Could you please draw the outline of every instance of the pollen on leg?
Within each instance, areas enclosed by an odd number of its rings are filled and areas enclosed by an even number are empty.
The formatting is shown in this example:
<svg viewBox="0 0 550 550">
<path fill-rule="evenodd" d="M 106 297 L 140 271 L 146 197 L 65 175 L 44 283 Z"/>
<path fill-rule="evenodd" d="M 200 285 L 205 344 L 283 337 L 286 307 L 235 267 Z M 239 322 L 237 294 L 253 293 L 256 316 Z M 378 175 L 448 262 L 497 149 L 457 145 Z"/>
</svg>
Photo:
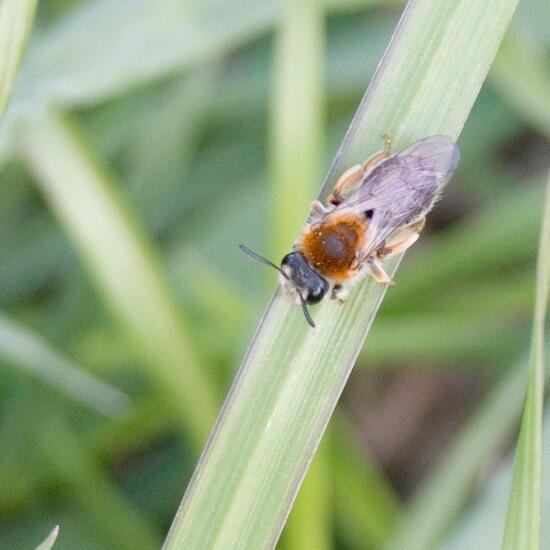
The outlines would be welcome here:
<svg viewBox="0 0 550 550">
<path fill-rule="evenodd" d="M 310 264 L 315 269 L 322 275 L 331 279 L 336 282 L 343 282 L 350 279 L 357 273 L 356 260 L 356 255 L 363 243 L 366 231 L 366 220 L 352 214 L 342 214 L 337 216 L 332 216 L 328 220 L 314 224 L 303 233 L 297 244 L 299 249 Z"/>
</svg>

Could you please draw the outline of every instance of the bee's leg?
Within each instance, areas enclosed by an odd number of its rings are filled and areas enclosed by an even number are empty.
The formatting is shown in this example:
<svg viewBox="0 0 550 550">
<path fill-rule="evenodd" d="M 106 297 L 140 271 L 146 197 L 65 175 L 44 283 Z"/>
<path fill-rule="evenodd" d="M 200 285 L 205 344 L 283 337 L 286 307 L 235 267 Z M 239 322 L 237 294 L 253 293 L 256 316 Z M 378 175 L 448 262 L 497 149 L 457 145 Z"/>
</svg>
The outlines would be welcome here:
<svg viewBox="0 0 550 550">
<path fill-rule="evenodd" d="M 343 200 L 343 196 L 348 190 L 358 186 L 369 171 L 390 155 L 391 136 L 388 134 L 384 134 L 384 138 L 385 146 L 383 150 L 375 154 L 362 164 L 355 165 L 344 172 L 340 177 L 333 192 L 328 198 L 328 202 L 334 205 L 340 204 Z"/>
<path fill-rule="evenodd" d="M 421 232 L 425 225 L 425 218 L 422 219 L 409 226 L 404 227 L 395 233 L 377 252 L 377 257 L 381 259 L 403 252 L 415 243 L 419 237 Z"/>
<path fill-rule="evenodd" d="M 385 271 L 378 260 L 374 258 L 370 258 L 367 262 L 367 266 L 366 273 L 370 274 L 375 281 L 380 284 L 387 284 L 394 287 L 395 283 L 393 280 Z"/>
<path fill-rule="evenodd" d="M 340 284 L 335 284 L 332 290 L 331 295 L 331 299 L 337 300 L 341 303 L 344 303 L 348 299 L 350 292 L 349 286 L 344 286 Z"/>
<path fill-rule="evenodd" d="M 332 206 L 326 207 L 320 200 L 315 200 L 310 203 L 310 208 L 312 216 L 319 219 L 323 217 L 329 213 L 334 207 Z"/>
<path fill-rule="evenodd" d="M 336 184 L 335 188 L 331 195 L 328 198 L 328 202 L 336 206 L 340 204 L 343 200 L 343 194 L 349 189 L 356 187 L 362 180 L 365 174 L 363 167 L 363 165 L 359 164 L 350 168 L 343 173 Z"/>
<path fill-rule="evenodd" d="M 391 145 L 392 139 L 390 134 L 386 133 L 383 135 L 384 143 L 384 149 L 380 151 L 371 157 L 361 165 L 364 175 L 365 175 L 377 165 L 382 161 L 390 156 Z"/>
<path fill-rule="evenodd" d="M 418 221 L 397 231 L 386 243 L 377 250 L 374 256 L 369 257 L 366 261 L 365 266 L 365 271 L 372 276 L 377 283 L 388 284 L 393 287 L 395 283 L 382 267 L 380 261 L 381 260 L 396 254 L 402 253 L 415 243 L 425 225 L 425 217 Z"/>
</svg>

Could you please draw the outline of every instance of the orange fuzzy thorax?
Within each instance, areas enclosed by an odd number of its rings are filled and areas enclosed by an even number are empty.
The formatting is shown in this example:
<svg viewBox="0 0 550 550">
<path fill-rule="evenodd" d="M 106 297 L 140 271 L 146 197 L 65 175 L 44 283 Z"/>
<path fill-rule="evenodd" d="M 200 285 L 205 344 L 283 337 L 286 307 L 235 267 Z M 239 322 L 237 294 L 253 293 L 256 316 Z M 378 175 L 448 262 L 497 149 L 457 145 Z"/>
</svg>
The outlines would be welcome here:
<svg viewBox="0 0 550 550">
<path fill-rule="evenodd" d="M 364 242 L 366 231 L 367 221 L 355 215 L 347 213 L 338 215 L 329 216 L 327 220 L 313 224 L 305 230 L 298 240 L 297 245 L 298 250 L 302 253 L 310 265 L 323 276 L 332 280 L 336 283 L 342 283 L 350 279 L 357 273 L 356 256 Z"/>
</svg>

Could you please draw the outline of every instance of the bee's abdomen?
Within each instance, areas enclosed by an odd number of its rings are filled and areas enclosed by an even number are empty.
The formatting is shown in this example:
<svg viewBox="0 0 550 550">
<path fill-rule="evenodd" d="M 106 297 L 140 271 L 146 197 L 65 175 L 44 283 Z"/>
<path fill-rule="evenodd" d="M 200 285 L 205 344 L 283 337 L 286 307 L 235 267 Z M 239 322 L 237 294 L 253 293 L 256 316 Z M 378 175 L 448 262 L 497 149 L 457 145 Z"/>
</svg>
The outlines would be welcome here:
<svg viewBox="0 0 550 550">
<path fill-rule="evenodd" d="M 307 229 L 300 238 L 298 242 L 298 248 L 310 265 L 322 275 L 330 278 L 337 282 L 343 282 L 351 277 L 356 273 L 356 269 L 351 267 L 363 242 L 366 229 L 365 221 L 353 215 L 346 214 L 332 220 L 315 224 Z"/>
</svg>

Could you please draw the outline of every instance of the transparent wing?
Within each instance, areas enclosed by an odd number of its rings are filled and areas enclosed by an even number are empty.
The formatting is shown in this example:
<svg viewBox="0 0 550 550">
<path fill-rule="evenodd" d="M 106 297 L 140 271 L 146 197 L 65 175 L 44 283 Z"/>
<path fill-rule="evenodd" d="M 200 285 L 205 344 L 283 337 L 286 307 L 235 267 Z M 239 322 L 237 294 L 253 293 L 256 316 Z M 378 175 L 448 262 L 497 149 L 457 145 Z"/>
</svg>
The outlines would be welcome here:
<svg viewBox="0 0 550 550">
<path fill-rule="evenodd" d="M 332 212 L 350 211 L 356 214 L 369 213 L 370 219 L 367 238 L 363 253 L 364 257 L 375 249 L 396 229 L 411 224 L 423 217 L 429 210 L 445 185 L 452 175 L 459 161 L 459 150 L 453 140 L 446 136 L 433 136 L 417 142 L 398 154 L 385 160 L 368 173 L 359 187 Z"/>
</svg>

